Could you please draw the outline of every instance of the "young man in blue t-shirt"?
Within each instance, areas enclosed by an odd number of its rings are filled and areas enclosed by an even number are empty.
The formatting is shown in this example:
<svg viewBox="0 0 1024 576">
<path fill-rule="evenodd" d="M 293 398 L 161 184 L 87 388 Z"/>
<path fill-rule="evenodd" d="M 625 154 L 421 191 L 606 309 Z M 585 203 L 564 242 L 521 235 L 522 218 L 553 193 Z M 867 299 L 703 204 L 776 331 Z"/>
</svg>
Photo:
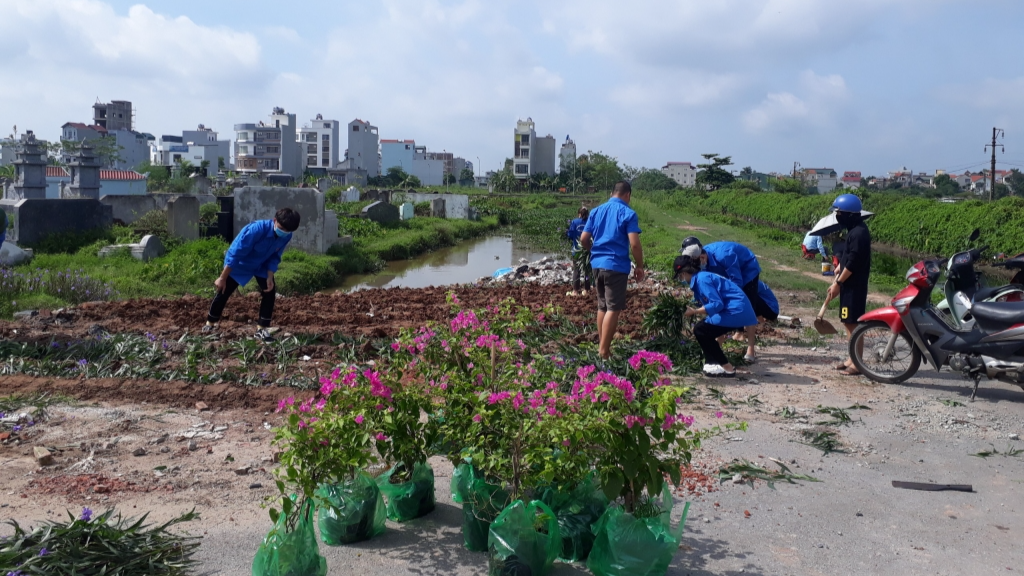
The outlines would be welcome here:
<svg viewBox="0 0 1024 576">
<path fill-rule="evenodd" d="M 300 215 L 290 208 L 283 208 L 277 211 L 273 220 L 260 220 L 246 225 L 232 243 L 226 254 L 222 274 L 213 282 L 217 292 L 210 308 L 204 332 L 212 332 L 219 321 L 229 298 L 240 286 L 245 286 L 254 276 L 262 294 L 257 330 L 255 338 L 265 343 L 275 342 L 269 331 L 276 297 L 275 274 L 281 261 L 282 254 L 300 223 Z"/>
<path fill-rule="evenodd" d="M 629 207 L 631 196 L 631 186 L 627 181 L 616 182 L 610 200 L 594 209 L 590 214 L 580 240 L 581 247 L 591 252 L 591 263 L 594 273 L 598 299 L 597 323 L 599 340 L 599 355 L 607 360 L 611 355 L 611 343 L 616 331 L 620 314 L 626 307 L 626 290 L 628 277 L 631 270 L 630 253 L 632 253 L 635 266 L 635 277 L 639 282 L 644 279 L 643 252 L 639 236 L 641 232 L 636 212 Z"/>
</svg>

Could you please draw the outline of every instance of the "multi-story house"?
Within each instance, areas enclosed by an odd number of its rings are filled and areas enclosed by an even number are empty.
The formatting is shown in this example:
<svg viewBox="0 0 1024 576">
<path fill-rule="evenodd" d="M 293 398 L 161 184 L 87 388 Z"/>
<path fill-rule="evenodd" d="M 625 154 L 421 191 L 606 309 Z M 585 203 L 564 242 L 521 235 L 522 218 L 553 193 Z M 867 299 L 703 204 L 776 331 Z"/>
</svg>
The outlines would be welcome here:
<svg viewBox="0 0 1024 576">
<path fill-rule="evenodd" d="M 577 154 L 577 149 L 573 140 L 567 135 L 565 142 L 562 143 L 559 153 L 559 170 L 565 170 L 569 167 L 575 165 Z"/>
<path fill-rule="evenodd" d="M 838 186 L 838 180 L 836 170 L 829 168 L 805 168 L 803 172 L 805 186 L 812 187 L 817 187 L 817 191 L 822 194 L 832 192 Z"/>
<path fill-rule="evenodd" d="M 533 120 L 529 117 L 526 121 L 518 120 L 514 133 L 513 175 L 518 179 L 526 179 L 535 174 L 542 174 L 555 175 L 556 144 L 555 139 L 550 135 L 537 138 Z"/>
<path fill-rule="evenodd" d="M 134 130 L 134 113 L 131 101 L 115 101 L 108 103 L 97 103 L 93 105 L 94 124 L 109 130 L 123 130 L 130 131 Z"/>
<path fill-rule="evenodd" d="M 346 152 L 346 159 L 342 168 L 360 171 L 365 171 L 368 178 L 379 176 L 381 172 L 381 160 L 378 148 L 379 141 L 378 128 L 357 118 L 348 124 L 348 148 Z"/>
<path fill-rule="evenodd" d="M 843 189 L 852 190 L 859 189 L 861 186 L 861 172 L 857 171 L 845 171 L 841 181 Z"/>
<path fill-rule="evenodd" d="M 340 150 L 340 123 L 335 120 L 325 120 L 320 113 L 308 126 L 304 126 L 298 130 L 298 139 L 302 154 L 305 159 L 303 164 L 306 170 L 316 169 L 323 171 L 334 168 L 339 164 Z"/>
<path fill-rule="evenodd" d="M 156 166 L 174 167 L 186 160 L 197 168 L 202 166 L 203 162 L 207 163 L 206 175 L 210 177 L 215 176 L 223 164 L 225 169 L 230 169 L 230 160 L 231 140 L 219 140 L 217 132 L 200 124 L 196 130 L 184 130 L 181 136 L 171 135 L 163 135 L 150 143 L 150 162 Z"/>
<path fill-rule="evenodd" d="M 103 158 L 105 167 L 120 170 L 132 169 L 150 158 L 150 141 L 147 135 L 127 129 L 109 129 L 99 125 L 86 125 L 82 123 L 67 122 L 62 126 L 61 137 L 62 141 L 77 142 L 92 140 L 109 139 L 116 148 L 116 157 Z M 73 155 L 63 151 L 61 161 L 66 162 L 70 161 Z"/>
<path fill-rule="evenodd" d="M 268 173 L 286 175 L 297 178 L 302 175 L 302 159 L 297 138 L 295 114 L 287 114 L 283 108 L 275 107 L 268 123 L 235 124 L 236 140 L 235 147 L 236 171 L 244 173 Z"/>
<path fill-rule="evenodd" d="M 691 162 L 670 162 L 661 168 L 662 173 L 673 180 L 683 188 L 691 188 L 696 186 L 696 177 L 697 171 Z"/>
<path fill-rule="evenodd" d="M 393 167 L 398 167 L 410 175 L 413 168 L 413 158 L 416 146 L 415 140 L 409 139 L 382 139 L 380 143 L 381 170 L 382 174 L 386 174 L 388 170 Z"/>
</svg>

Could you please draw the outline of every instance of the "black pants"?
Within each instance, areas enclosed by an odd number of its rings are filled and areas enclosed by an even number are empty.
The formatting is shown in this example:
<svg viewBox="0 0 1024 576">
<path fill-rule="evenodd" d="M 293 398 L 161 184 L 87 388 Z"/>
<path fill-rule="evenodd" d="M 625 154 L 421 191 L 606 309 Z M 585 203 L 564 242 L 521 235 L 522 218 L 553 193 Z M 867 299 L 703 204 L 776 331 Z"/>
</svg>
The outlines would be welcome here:
<svg viewBox="0 0 1024 576">
<path fill-rule="evenodd" d="M 270 326 L 273 314 L 276 296 L 276 289 L 267 292 L 267 278 L 254 277 L 261 291 L 261 300 L 259 314 L 258 325 L 265 328 Z M 219 321 L 230 296 L 236 291 L 239 285 L 234 279 L 229 277 L 226 281 L 226 285 L 224 291 L 217 293 L 211 305 L 208 317 L 208 322 L 215 323 Z"/>
<path fill-rule="evenodd" d="M 693 327 L 693 333 L 702 350 L 707 364 L 725 365 L 729 362 L 717 339 L 717 337 L 743 329 L 734 327 L 726 327 L 708 324 L 705 320 L 701 320 Z"/>
<path fill-rule="evenodd" d="M 750 282 L 741 288 L 751 304 L 756 316 L 765 318 L 766 320 L 773 321 L 778 318 L 778 313 L 774 312 L 764 301 L 759 294 L 759 275 Z"/>
<path fill-rule="evenodd" d="M 586 273 L 585 268 L 586 264 L 584 261 L 574 259 L 572 266 L 572 285 L 574 291 L 579 291 L 581 284 L 581 278 L 587 291 L 591 290 L 591 277 Z"/>
</svg>

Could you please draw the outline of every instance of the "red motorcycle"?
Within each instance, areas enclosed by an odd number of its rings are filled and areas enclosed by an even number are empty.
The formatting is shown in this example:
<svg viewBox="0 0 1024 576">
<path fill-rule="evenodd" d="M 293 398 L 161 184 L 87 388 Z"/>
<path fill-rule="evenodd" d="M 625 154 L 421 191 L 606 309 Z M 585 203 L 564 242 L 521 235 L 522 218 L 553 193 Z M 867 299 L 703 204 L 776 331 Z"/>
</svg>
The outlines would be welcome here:
<svg viewBox="0 0 1024 576">
<path fill-rule="evenodd" d="M 976 296 L 970 310 L 975 322 L 970 330 L 962 330 L 953 326 L 948 316 L 937 310 L 931 303 L 932 293 L 942 273 L 939 261 L 922 261 L 911 267 L 906 276 L 910 284 L 893 298 L 890 306 L 872 311 L 862 316 L 850 339 L 850 355 L 857 370 L 873 381 L 883 383 L 901 383 L 916 374 L 923 358 L 938 372 L 946 365 L 974 381 L 973 400 L 982 376 L 1024 387 L 1024 302 L 983 302 L 989 289 L 980 291 Z"/>
</svg>

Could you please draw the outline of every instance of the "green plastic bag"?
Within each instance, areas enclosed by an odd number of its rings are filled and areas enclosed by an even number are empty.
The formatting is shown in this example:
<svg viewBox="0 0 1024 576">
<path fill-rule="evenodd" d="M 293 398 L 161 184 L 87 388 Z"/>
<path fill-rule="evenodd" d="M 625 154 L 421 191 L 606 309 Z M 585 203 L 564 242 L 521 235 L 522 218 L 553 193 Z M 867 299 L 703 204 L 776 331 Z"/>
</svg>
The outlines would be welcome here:
<svg viewBox="0 0 1024 576">
<path fill-rule="evenodd" d="M 482 474 L 468 463 L 463 463 L 456 468 L 451 481 L 452 498 L 455 502 L 463 504 L 463 525 L 464 545 L 468 550 L 483 552 L 488 551 L 488 527 L 505 507 L 509 500 L 509 494 L 498 485 L 488 483 Z"/>
<path fill-rule="evenodd" d="M 371 477 L 360 470 L 355 478 L 336 485 L 321 485 L 316 495 L 328 501 L 332 506 L 320 505 L 318 511 L 318 522 L 323 542 L 328 545 L 335 546 L 363 541 L 383 533 L 385 529 L 386 510 L 379 488 Z"/>
<path fill-rule="evenodd" d="M 592 527 L 607 510 L 608 500 L 598 483 L 596 473 L 592 472 L 572 490 L 562 490 L 552 486 L 543 488 L 538 491 L 538 498 L 550 507 L 557 517 L 562 543 L 559 559 L 568 562 L 583 562 L 588 558 L 595 539 Z"/>
<path fill-rule="evenodd" d="M 387 517 L 393 521 L 402 522 L 418 518 L 427 514 L 435 509 L 434 478 L 434 472 L 427 462 L 419 462 L 414 467 L 411 481 L 394 485 L 390 481 L 399 466 L 393 467 L 377 479 L 377 484 L 387 503 Z"/>
<path fill-rule="evenodd" d="M 270 531 L 257 551 L 252 564 L 252 576 L 326 576 L 327 570 L 326 559 L 319 554 L 313 520 L 313 505 L 308 501 L 294 531 L 285 532 L 285 518 L 282 514 L 274 528 Z"/>
<path fill-rule="evenodd" d="M 671 492 L 666 482 L 662 495 L 662 513 L 656 517 L 646 518 L 637 518 L 618 507 L 610 507 L 593 527 L 596 540 L 586 565 L 595 576 L 664 576 L 678 547 L 688 512 L 689 502 L 685 506 L 681 520 L 676 530 L 672 530 L 670 519 L 672 504 Z"/>
<path fill-rule="evenodd" d="M 562 546 L 558 523 L 552 510 L 541 501 L 532 501 L 529 505 L 517 499 L 502 511 L 490 527 L 488 540 L 489 560 L 489 576 L 544 576 L 550 572 Z"/>
</svg>

